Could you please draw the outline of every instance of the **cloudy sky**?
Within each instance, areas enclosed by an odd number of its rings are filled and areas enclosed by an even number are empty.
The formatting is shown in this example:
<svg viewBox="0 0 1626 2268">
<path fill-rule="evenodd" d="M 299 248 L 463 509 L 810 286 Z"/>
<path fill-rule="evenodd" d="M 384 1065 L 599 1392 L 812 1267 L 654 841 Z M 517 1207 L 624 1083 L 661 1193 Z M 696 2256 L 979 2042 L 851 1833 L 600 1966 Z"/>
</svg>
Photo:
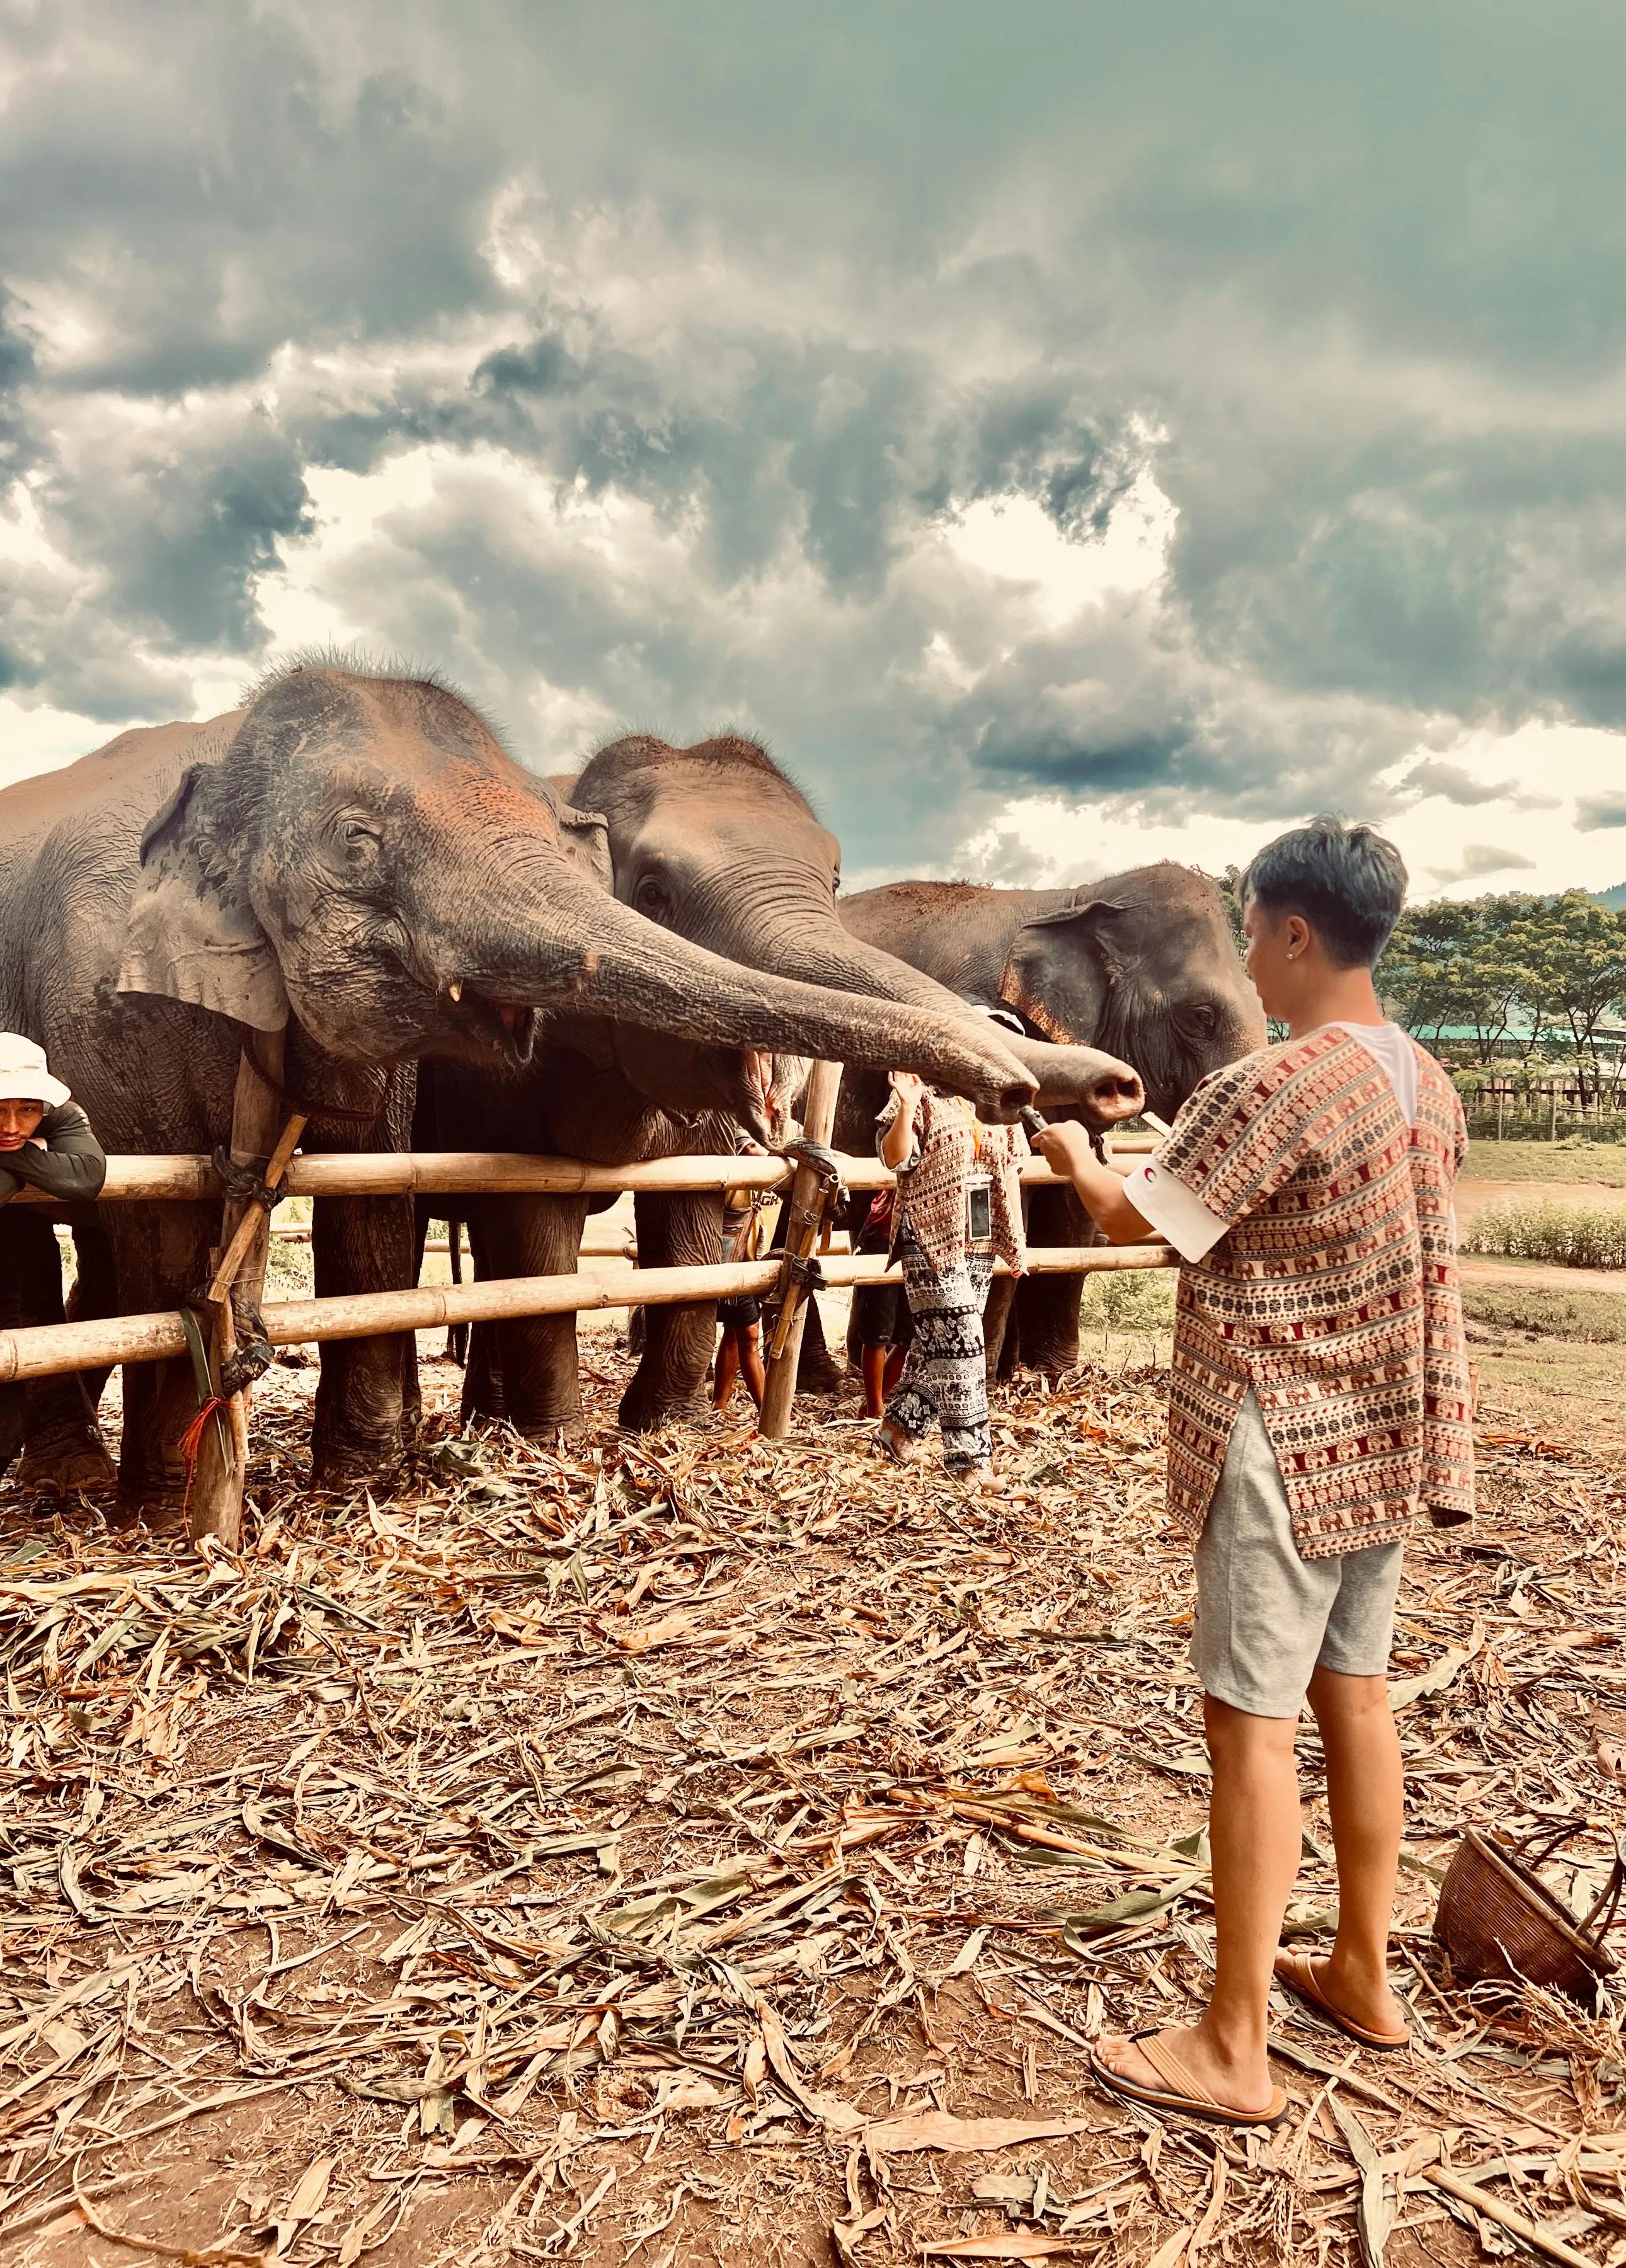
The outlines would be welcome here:
<svg viewBox="0 0 1626 2268">
<path fill-rule="evenodd" d="M 0 0 L 0 780 L 70 760 L 129 723 L 219 711 L 269 659 L 310 640 L 360 641 L 438 665 L 494 711 L 526 762 L 560 770 L 627 723 L 687 740 L 731 720 L 765 735 L 845 839 L 849 887 L 900 872 L 1071 881 L 1162 854 L 1218 867 L 1315 806 L 1380 819 L 1403 844 L 1421 889 L 1614 885 L 1626 873 L 1626 196 L 1622 195 L 1626 14 L 1611 0 L 1227 1 L 831 0 L 794 10 L 745 0 Z"/>
</svg>

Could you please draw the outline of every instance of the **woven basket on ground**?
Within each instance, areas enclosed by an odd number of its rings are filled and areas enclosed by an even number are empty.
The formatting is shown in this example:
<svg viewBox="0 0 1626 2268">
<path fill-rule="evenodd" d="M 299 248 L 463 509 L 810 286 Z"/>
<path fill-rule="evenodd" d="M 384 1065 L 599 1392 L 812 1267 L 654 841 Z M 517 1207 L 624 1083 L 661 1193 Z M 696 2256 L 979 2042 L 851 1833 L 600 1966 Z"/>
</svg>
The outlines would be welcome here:
<svg viewBox="0 0 1626 2268">
<path fill-rule="evenodd" d="M 1450 1956 L 1453 1970 L 1465 1980 L 1522 1978 L 1591 2006 L 1597 1980 L 1612 1973 L 1616 1964 L 1601 1942 L 1617 1914 L 1626 1884 L 1626 1865 L 1618 1851 L 1605 1888 L 1584 1920 L 1577 1920 L 1534 1869 L 1587 1823 L 1576 1821 L 1550 1834 L 1542 1830 L 1515 1842 L 1471 1828 L 1465 1830 L 1441 1887 L 1433 1934 Z"/>
</svg>

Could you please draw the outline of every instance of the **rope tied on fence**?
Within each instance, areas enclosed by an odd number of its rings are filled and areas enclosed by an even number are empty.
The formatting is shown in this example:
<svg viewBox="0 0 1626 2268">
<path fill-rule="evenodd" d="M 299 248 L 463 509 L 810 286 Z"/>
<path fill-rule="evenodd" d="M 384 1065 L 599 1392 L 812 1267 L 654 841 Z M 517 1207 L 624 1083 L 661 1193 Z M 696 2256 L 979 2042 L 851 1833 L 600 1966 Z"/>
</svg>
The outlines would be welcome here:
<svg viewBox="0 0 1626 2268">
<path fill-rule="evenodd" d="M 269 1341 L 259 1307 L 252 1302 L 244 1302 L 241 1313 L 246 1328 L 234 1351 L 220 1366 L 219 1380 L 221 1394 L 230 1397 L 254 1383 L 276 1361 L 276 1351 Z"/>
<path fill-rule="evenodd" d="M 180 1451 L 187 1476 L 182 1508 L 182 1527 L 189 1527 L 190 1502 L 199 1458 L 206 1429 L 211 1418 L 224 1429 L 230 1411 L 230 1400 L 224 1394 L 213 1394 L 205 1399 L 180 1440 Z"/>
<path fill-rule="evenodd" d="M 282 1200 L 287 1184 L 285 1169 L 273 1184 L 263 1177 L 272 1160 L 262 1159 L 239 1164 L 233 1160 L 227 1147 L 218 1145 L 212 1152 L 211 1165 L 227 1202 L 257 1205 L 269 1214 Z"/>
<path fill-rule="evenodd" d="M 821 1211 L 845 1203 L 850 1196 L 842 1177 L 842 1161 L 836 1152 L 823 1143 L 803 1136 L 784 1145 L 781 1154 L 796 1163 L 804 1166 L 819 1177 Z"/>
<path fill-rule="evenodd" d="M 798 1286 L 802 1296 L 813 1292 L 833 1289 L 824 1272 L 818 1254 L 814 1252 L 806 1255 L 789 1254 L 784 1265 L 785 1276 Z"/>
</svg>

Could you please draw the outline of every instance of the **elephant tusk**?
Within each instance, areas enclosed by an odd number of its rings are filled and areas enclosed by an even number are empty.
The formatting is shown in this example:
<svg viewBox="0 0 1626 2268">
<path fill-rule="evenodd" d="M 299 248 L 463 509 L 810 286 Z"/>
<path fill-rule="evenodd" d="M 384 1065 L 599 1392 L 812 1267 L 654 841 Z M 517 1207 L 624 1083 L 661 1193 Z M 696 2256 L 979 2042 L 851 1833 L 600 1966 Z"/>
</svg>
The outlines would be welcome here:
<svg viewBox="0 0 1626 2268">
<path fill-rule="evenodd" d="M 450 983 L 447 989 L 449 997 L 453 1003 L 460 1003 L 463 987 L 461 980 L 455 980 Z"/>
</svg>

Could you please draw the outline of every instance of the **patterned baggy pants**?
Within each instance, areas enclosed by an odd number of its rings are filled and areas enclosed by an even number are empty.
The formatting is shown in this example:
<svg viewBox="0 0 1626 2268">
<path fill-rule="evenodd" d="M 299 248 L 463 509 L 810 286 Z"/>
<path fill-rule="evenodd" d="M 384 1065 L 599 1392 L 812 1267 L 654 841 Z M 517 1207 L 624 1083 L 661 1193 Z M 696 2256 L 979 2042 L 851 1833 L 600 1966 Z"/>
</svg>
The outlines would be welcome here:
<svg viewBox="0 0 1626 2268">
<path fill-rule="evenodd" d="M 903 1371 L 886 1410 L 886 1421 L 902 1433 L 921 1438 L 935 1418 L 942 1429 L 945 1464 L 951 1473 L 964 1472 L 990 1455 L 982 1314 L 994 1263 L 992 1248 L 975 1248 L 948 1270 L 939 1270 L 906 1231 L 898 1251 L 915 1331 Z"/>
</svg>

